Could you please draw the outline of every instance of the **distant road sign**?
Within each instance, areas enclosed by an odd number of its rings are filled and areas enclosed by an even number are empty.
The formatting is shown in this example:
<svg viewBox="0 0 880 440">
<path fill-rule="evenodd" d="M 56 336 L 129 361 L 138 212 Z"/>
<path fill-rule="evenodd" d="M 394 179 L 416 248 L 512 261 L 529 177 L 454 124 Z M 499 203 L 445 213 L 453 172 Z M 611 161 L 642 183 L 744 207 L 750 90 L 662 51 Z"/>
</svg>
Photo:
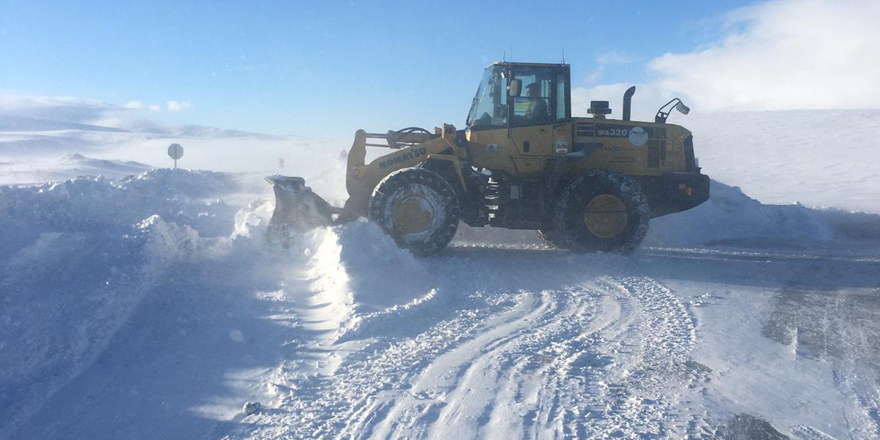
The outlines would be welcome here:
<svg viewBox="0 0 880 440">
<path fill-rule="evenodd" d="M 183 157 L 184 151 L 183 147 L 181 145 L 174 143 L 176 144 L 171 144 L 168 148 L 168 154 L 174 161 L 174 168 L 177 169 L 177 160 Z"/>
<path fill-rule="evenodd" d="M 181 145 L 174 143 L 176 144 L 171 144 L 168 148 L 168 154 L 172 159 L 177 160 L 183 157 L 184 153 L 184 149 Z"/>
</svg>

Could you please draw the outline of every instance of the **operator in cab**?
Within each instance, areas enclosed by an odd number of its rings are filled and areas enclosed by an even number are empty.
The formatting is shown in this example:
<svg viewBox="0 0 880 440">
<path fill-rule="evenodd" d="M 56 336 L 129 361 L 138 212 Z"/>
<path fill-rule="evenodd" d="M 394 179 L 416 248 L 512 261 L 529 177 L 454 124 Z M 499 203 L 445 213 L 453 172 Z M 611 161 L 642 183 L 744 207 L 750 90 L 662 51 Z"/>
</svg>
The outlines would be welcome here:
<svg viewBox="0 0 880 440">
<path fill-rule="evenodd" d="M 540 96 L 540 87 L 538 82 L 533 82 L 526 87 L 527 96 L 529 100 L 529 107 L 524 117 L 529 121 L 535 123 L 547 122 L 550 119 L 546 100 Z"/>
</svg>

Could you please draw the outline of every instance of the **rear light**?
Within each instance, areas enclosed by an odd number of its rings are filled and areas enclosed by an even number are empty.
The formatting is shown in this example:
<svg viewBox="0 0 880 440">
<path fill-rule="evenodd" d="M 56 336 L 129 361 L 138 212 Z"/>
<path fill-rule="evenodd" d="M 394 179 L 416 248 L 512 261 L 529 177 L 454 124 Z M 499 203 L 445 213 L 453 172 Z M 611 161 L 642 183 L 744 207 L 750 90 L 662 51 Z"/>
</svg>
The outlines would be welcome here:
<svg viewBox="0 0 880 440">
<path fill-rule="evenodd" d="M 683 193 L 688 196 L 692 196 L 693 194 L 693 188 L 683 183 L 678 184 L 678 189 Z"/>
</svg>

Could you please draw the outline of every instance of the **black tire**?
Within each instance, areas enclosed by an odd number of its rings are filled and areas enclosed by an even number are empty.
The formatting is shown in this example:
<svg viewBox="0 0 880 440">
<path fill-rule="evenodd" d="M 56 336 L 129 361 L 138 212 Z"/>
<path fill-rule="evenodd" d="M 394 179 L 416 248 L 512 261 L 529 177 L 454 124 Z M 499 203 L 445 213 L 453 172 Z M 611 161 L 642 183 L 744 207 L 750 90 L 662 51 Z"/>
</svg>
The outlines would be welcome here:
<svg viewBox="0 0 880 440">
<path fill-rule="evenodd" d="M 579 253 L 600 251 L 624 254 L 630 253 L 639 246 L 647 233 L 650 216 L 649 204 L 638 182 L 633 178 L 618 172 L 606 170 L 594 170 L 577 177 L 564 188 L 556 202 L 554 217 L 554 224 L 560 246 Z"/>
<path fill-rule="evenodd" d="M 371 198 L 368 212 L 370 220 L 376 223 L 395 240 L 399 247 L 409 249 L 415 256 L 427 256 L 445 248 L 455 235 L 458 227 L 460 215 L 459 201 L 451 185 L 438 174 L 430 170 L 418 168 L 407 168 L 389 174 L 376 187 Z"/>
</svg>

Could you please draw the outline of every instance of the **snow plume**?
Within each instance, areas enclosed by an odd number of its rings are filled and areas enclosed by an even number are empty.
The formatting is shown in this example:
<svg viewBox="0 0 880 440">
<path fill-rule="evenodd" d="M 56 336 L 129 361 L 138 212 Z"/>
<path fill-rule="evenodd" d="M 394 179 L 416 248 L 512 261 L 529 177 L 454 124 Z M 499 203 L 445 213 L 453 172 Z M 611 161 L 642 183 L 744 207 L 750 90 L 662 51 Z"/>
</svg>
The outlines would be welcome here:
<svg viewBox="0 0 880 440">
<path fill-rule="evenodd" d="M 227 255 L 231 250 L 232 242 L 224 237 L 217 237 L 210 239 L 200 237 L 198 231 L 187 225 L 181 225 L 165 222 L 159 215 L 153 215 L 141 222 L 138 227 L 146 238 L 145 251 L 147 263 L 144 269 L 145 273 L 151 279 L 157 279 L 176 261 L 186 260 L 217 259 Z"/>
<path fill-rule="evenodd" d="M 309 266 L 317 301 L 326 305 L 322 310 L 320 318 L 333 327 L 324 330 L 335 330 L 338 337 L 360 327 L 365 319 L 371 319 L 380 315 L 393 314 L 402 306 L 418 305 L 424 298 L 433 296 L 429 275 L 422 263 L 405 250 L 397 247 L 396 243 L 375 224 L 367 221 L 359 221 L 337 227 L 320 229 L 307 233 L 302 239 L 303 253 L 310 256 Z"/>
<path fill-rule="evenodd" d="M 649 62 L 647 67 L 653 74 L 654 79 L 638 86 L 634 108 L 634 117 L 641 119 L 651 118 L 650 110 L 676 96 L 680 96 L 693 108 L 702 112 L 768 110 L 861 109 L 880 107 L 880 59 L 876 55 L 880 50 L 880 2 L 873 0 L 774 0 L 734 10 L 725 16 L 723 25 L 728 34 L 720 41 L 688 53 L 667 53 Z M 581 114 L 588 108 L 590 100 L 606 100 L 618 103 L 624 91 L 630 84 L 619 83 L 572 88 L 573 109 Z M 638 102 L 651 102 L 650 109 L 641 108 Z"/>
</svg>

